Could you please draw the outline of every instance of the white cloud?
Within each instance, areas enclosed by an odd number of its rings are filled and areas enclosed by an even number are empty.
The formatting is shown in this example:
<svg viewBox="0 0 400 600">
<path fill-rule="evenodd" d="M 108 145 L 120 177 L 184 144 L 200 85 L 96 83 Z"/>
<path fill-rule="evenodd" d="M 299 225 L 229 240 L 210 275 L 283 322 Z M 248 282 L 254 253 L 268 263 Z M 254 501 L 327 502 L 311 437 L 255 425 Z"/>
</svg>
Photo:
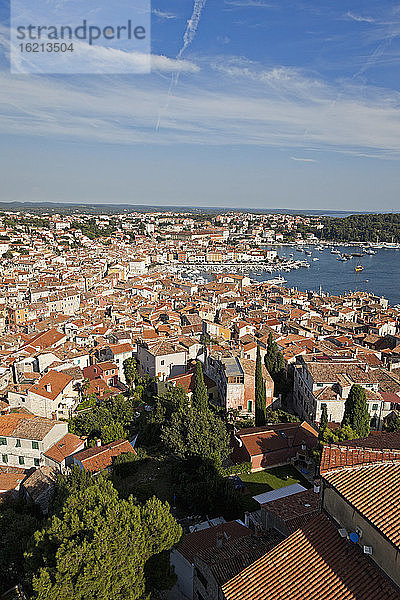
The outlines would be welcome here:
<svg viewBox="0 0 400 600">
<path fill-rule="evenodd" d="M 299 70 L 277 67 L 268 69 L 246 59 L 231 57 L 225 64 L 221 58 L 215 58 L 210 65 L 204 61 L 197 64 L 162 57 L 153 57 L 160 72 L 181 68 L 193 75 L 186 78 L 172 96 L 159 133 L 154 131 L 160 109 L 164 104 L 169 81 L 149 75 L 129 77 L 104 76 L 59 78 L 40 76 L 12 76 L 6 71 L 0 72 L 0 129 L 3 134 L 38 136 L 117 144 L 147 144 L 172 145 L 178 143 L 205 145 L 241 145 L 291 148 L 293 159 L 302 158 L 302 150 L 324 151 L 329 150 L 357 155 L 378 156 L 382 158 L 400 158 L 400 94 L 386 89 L 358 87 L 355 82 L 332 85 L 306 75 Z"/>
<path fill-rule="evenodd" d="M 315 163 L 317 162 L 315 159 L 298 157 L 292 156 L 291 155 L 291 160 L 299 162 L 311 163 Z"/>
<path fill-rule="evenodd" d="M 234 8 L 273 8 L 273 5 L 262 0 L 225 0 L 225 5 Z"/>
<path fill-rule="evenodd" d="M 171 20 L 173 19 L 177 19 L 177 15 L 176 15 L 172 13 L 160 10 L 161 9 L 154 8 L 153 10 L 152 8 L 152 13 L 161 19 Z"/>
<path fill-rule="evenodd" d="M 351 12 L 347 12 L 345 16 L 349 19 L 350 19 L 357 22 L 374 23 L 376 22 L 374 18 L 365 16 L 358 15 Z"/>
<path fill-rule="evenodd" d="M 169 58 L 165 56 L 159 55 L 151 55 L 151 65 L 153 70 L 165 72 L 176 73 L 196 73 L 200 71 L 200 67 L 196 64 L 188 60 L 180 59 L 175 59 Z"/>
</svg>

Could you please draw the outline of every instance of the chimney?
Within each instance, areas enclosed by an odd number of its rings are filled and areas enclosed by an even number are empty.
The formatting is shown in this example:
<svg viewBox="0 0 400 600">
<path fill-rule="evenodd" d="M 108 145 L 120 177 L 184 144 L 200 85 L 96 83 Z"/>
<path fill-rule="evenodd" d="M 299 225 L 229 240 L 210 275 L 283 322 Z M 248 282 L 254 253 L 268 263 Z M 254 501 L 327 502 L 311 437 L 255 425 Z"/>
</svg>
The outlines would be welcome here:
<svg viewBox="0 0 400 600">
<path fill-rule="evenodd" d="M 102 443 L 101 439 L 97 439 L 96 442 L 96 447 L 101 447 Z"/>
<path fill-rule="evenodd" d="M 52 389 L 52 388 L 51 384 L 47 383 L 45 387 L 47 392 L 50 393 L 51 393 Z"/>
<path fill-rule="evenodd" d="M 320 486 L 321 482 L 320 480 L 315 480 L 314 483 L 314 493 L 319 494 L 320 490 Z"/>
<path fill-rule="evenodd" d="M 247 510 L 245 513 L 245 526 L 249 528 L 250 522 L 249 516 L 249 512 Z"/>
<path fill-rule="evenodd" d="M 217 537 L 216 542 L 216 546 L 218 549 L 222 548 L 223 544 L 223 542 L 224 536 L 222 534 L 218 534 Z"/>
</svg>

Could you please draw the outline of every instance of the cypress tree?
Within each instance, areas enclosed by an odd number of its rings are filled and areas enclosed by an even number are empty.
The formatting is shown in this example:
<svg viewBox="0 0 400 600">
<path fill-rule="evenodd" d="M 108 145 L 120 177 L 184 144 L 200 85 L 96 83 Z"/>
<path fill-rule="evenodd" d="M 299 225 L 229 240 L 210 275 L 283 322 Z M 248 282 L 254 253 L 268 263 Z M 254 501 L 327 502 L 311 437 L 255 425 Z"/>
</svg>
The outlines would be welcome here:
<svg viewBox="0 0 400 600">
<path fill-rule="evenodd" d="M 271 376 L 272 376 L 274 372 L 274 368 L 276 357 L 276 349 L 275 347 L 273 337 L 271 332 L 268 337 L 267 346 L 267 351 L 265 357 L 265 365 L 267 369 Z"/>
<path fill-rule="evenodd" d="M 328 416 L 327 407 L 325 403 L 322 408 L 321 418 L 320 422 L 319 431 L 319 439 L 322 440 L 324 433 L 328 427 Z"/>
<path fill-rule="evenodd" d="M 208 409 L 208 394 L 206 386 L 204 380 L 202 366 L 200 361 L 196 361 L 195 376 L 194 374 L 195 379 L 193 395 L 192 400 L 192 405 L 196 408 L 202 412 L 206 412 Z"/>
<path fill-rule="evenodd" d="M 370 417 L 368 412 L 366 392 L 362 386 L 355 384 L 351 388 L 348 398 L 346 400 L 344 414 L 342 422 L 342 427 L 348 425 L 356 433 L 357 437 L 365 437 L 369 435 L 370 431 Z"/>
<path fill-rule="evenodd" d="M 258 344 L 257 349 L 256 363 L 255 376 L 255 420 L 256 426 L 261 426 L 265 425 L 266 421 L 266 389 L 262 374 L 262 364 L 261 359 L 260 348 Z"/>
</svg>

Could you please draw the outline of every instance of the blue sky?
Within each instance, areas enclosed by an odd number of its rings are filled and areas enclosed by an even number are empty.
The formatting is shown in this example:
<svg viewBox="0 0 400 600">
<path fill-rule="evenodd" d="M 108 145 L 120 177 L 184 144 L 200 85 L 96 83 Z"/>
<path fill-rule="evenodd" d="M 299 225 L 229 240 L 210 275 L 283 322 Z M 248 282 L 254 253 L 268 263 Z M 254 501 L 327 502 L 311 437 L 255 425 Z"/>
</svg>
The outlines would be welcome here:
<svg viewBox="0 0 400 600">
<path fill-rule="evenodd" d="M 364 1 L 208 0 L 154 0 L 152 8 L 152 73 L 148 75 L 85 75 L 46 76 L 10 75 L 8 63 L 8 12 L 2 9 L 0 36 L 0 104 L 1 200 L 34 200 L 76 202 L 127 202 L 132 204 L 362 210 L 400 210 L 400 2 Z"/>
</svg>

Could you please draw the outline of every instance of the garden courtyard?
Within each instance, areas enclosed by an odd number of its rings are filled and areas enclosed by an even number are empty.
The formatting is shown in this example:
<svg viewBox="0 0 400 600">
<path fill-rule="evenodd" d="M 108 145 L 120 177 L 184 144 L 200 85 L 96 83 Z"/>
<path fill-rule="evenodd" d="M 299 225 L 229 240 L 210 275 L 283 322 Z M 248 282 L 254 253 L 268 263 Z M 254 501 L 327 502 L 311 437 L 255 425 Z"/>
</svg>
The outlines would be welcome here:
<svg viewBox="0 0 400 600">
<path fill-rule="evenodd" d="M 297 483 L 309 489 L 311 485 L 307 479 L 296 469 L 290 465 L 283 465 L 285 466 L 276 467 L 251 473 L 239 475 L 240 479 L 245 483 L 248 493 L 243 494 L 242 499 L 242 504 L 246 511 L 254 511 L 259 509 L 259 505 L 252 497 L 262 493 Z"/>
</svg>

